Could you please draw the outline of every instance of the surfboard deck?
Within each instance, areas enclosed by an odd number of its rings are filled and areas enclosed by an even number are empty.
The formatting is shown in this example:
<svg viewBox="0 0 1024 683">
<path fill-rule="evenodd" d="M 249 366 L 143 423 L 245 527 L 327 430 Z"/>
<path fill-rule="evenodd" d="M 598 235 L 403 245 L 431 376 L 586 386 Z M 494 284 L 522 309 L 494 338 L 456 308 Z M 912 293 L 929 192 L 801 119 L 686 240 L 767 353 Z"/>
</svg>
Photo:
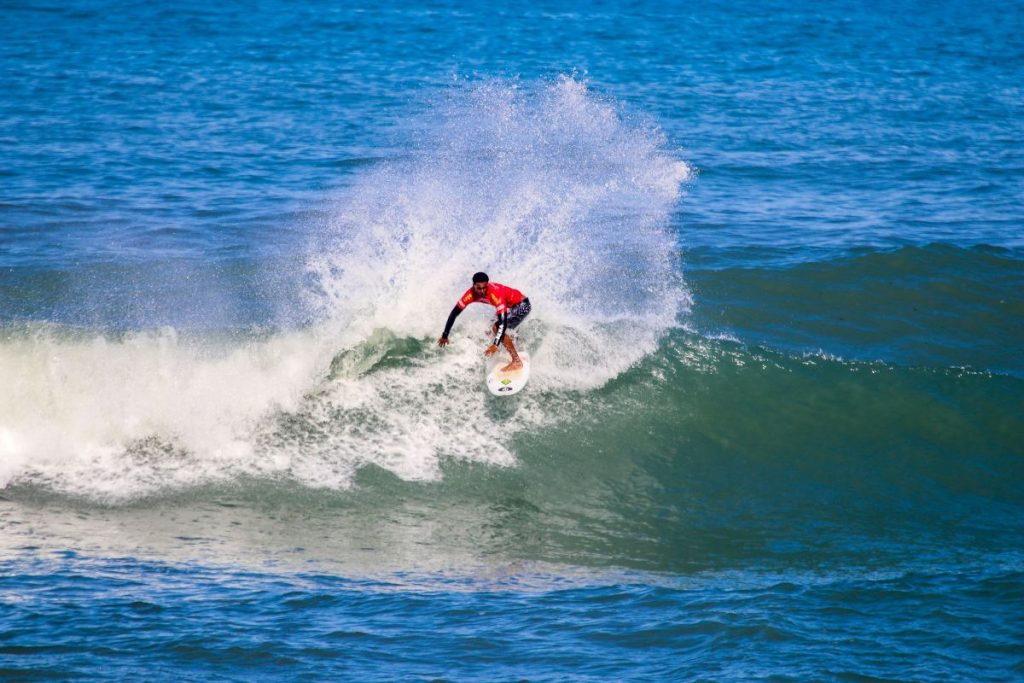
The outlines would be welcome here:
<svg viewBox="0 0 1024 683">
<path fill-rule="evenodd" d="M 519 392 L 525 387 L 530 375 L 530 363 L 529 354 L 519 349 L 519 356 L 523 363 L 523 367 L 506 373 L 500 370 L 510 362 L 508 355 L 500 352 L 488 362 L 486 380 L 487 387 L 491 394 L 498 396 L 509 396 Z"/>
</svg>

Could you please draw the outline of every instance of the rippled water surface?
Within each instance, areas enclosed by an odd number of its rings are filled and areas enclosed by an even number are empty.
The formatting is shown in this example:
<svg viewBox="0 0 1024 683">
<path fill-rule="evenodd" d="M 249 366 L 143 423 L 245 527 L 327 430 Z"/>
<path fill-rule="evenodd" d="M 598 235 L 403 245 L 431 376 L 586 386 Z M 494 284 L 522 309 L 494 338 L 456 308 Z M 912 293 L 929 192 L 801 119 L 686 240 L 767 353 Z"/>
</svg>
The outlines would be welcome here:
<svg viewBox="0 0 1024 683">
<path fill-rule="evenodd" d="M 163 6 L 21 2 L 0 9 L 0 556 L 0 678 L 15 680 L 810 680 L 1005 681 L 1024 677 L 1024 495 L 1024 147 L 1024 13 L 1015 3 L 858 3 L 548 4 L 513 9 L 455 2 L 356 7 L 317 2 Z M 477 269 L 527 293 L 534 309 L 519 338 L 534 360 L 529 388 L 512 398 L 491 398 L 481 382 L 487 315 L 469 308 L 443 351 L 433 344 L 453 303 Z"/>
</svg>

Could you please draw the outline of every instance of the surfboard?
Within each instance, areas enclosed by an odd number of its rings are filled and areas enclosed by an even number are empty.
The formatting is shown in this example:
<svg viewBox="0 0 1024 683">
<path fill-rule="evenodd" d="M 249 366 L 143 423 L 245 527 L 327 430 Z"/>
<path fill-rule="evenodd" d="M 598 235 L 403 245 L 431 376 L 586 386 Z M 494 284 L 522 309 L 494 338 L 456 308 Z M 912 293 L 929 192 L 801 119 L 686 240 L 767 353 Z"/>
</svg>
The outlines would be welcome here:
<svg viewBox="0 0 1024 683">
<path fill-rule="evenodd" d="M 510 362 L 509 356 L 501 351 L 489 360 L 487 367 L 486 384 L 490 393 L 496 396 L 509 396 L 521 391 L 529 379 L 530 369 L 530 363 L 529 354 L 519 349 L 519 356 L 523 363 L 521 368 L 507 372 L 500 370 Z"/>
</svg>

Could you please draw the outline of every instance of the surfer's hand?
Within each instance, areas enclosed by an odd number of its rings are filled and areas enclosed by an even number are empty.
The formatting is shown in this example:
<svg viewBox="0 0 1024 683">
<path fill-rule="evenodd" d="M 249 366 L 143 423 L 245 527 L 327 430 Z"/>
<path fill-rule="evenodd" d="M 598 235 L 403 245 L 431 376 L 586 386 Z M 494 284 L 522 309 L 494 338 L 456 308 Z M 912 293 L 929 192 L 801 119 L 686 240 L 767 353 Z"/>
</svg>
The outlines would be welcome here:
<svg viewBox="0 0 1024 683">
<path fill-rule="evenodd" d="M 437 344 L 439 347 L 443 347 L 449 345 L 449 341 L 447 337 L 443 336 L 438 339 Z"/>
<path fill-rule="evenodd" d="M 498 351 L 497 346 L 492 344 L 486 349 L 484 353 L 485 357 L 489 357 L 493 355 Z"/>
</svg>

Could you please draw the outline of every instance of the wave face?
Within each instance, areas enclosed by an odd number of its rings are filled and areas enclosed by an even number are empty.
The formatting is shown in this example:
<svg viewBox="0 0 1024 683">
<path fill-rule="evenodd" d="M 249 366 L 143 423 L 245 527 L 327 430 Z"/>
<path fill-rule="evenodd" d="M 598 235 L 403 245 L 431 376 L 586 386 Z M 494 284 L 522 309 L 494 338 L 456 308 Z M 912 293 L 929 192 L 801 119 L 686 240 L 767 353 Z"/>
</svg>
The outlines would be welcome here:
<svg viewBox="0 0 1024 683">
<path fill-rule="evenodd" d="M 91 499 L 112 502 L 247 476 L 291 480 L 306 486 L 345 490 L 360 467 L 374 464 L 406 480 L 437 480 L 442 457 L 505 466 L 517 462 L 511 440 L 520 432 L 559 422 L 578 412 L 577 394 L 595 391 L 657 349 L 659 341 L 687 310 L 689 301 L 669 220 L 691 169 L 667 151 L 663 135 L 651 124 L 631 117 L 572 77 L 534 86 L 495 81 L 458 87 L 407 127 L 413 153 L 364 168 L 333 200 L 331 212 L 309 243 L 305 262 L 309 285 L 298 305 L 313 311 L 316 321 L 297 330 L 206 335 L 173 328 L 115 334 L 34 322 L 7 327 L 0 348 L 0 371 L 17 390 L 0 398 L 0 483 L 37 486 Z M 481 360 L 487 318 L 472 309 L 458 320 L 451 347 L 443 351 L 431 349 L 450 308 L 478 269 L 529 294 L 535 309 L 521 336 L 535 364 L 531 392 L 513 405 L 494 405 L 483 390 Z"/>
<path fill-rule="evenodd" d="M 937 368 L 966 367 L 1024 378 L 1024 357 L 1016 351 L 1024 337 L 1024 300 L 1016 293 L 1024 290 L 1024 250 L 987 246 L 959 247 L 946 244 L 929 244 L 881 250 L 854 250 L 826 259 L 764 265 L 763 261 L 773 259 L 755 248 L 709 267 L 705 254 L 691 254 L 687 271 L 690 284 L 700 301 L 690 322 L 701 330 L 726 332 L 747 342 L 794 353 L 821 352 L 844 358 Z M 762 260 L 761 265 L 741 264 L 746 260 Z"/>
</svg>

